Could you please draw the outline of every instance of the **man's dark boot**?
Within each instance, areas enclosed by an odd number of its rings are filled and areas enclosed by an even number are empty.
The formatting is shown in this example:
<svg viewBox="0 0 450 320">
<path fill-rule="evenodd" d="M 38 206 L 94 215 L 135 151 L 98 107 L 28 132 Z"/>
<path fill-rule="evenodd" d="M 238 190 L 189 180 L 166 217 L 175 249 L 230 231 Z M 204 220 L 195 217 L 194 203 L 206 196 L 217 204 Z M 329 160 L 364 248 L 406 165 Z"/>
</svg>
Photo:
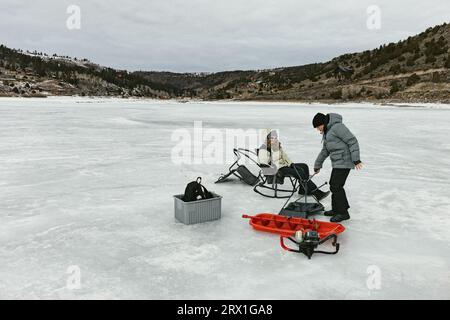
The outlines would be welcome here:
<svg viewBox="0 0 450 320">
<path fill-rule="evenodd" d="M 327 216 L 331 217 L 335 215 L 333 211 L 334 210 L 327 210 L 329 211 L 325 211 L 324 214 L 326 216 Z"/>
<path fill-rule="evenodd" d="M 324 192 L 318 189 L 319 190 L 314 191 L 313 194 L 317 200 L 318 201 L 320 201 L 327 197 L 330 193 L 330 191 L 326 192 Z"/>
<path fill-rule="evenodd" d="M 338 223 L 343 221 L 348 220 L 350 219 L 350 215 L 348 213 L 346 214 L 338 214 L 334 216 L 330 219 L 330 222 Z"/>
</svg>

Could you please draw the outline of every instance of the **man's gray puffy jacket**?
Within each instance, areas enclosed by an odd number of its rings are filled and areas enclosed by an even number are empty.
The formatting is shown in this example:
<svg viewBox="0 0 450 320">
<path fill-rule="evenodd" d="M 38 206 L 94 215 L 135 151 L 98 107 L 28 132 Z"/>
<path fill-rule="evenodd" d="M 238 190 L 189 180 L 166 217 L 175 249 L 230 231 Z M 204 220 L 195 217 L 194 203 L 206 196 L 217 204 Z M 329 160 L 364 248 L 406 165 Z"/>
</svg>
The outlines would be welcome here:
<svg viewBox="0 0 450 320">
<path fill-rule="evenodd" d="M 315 162 L 314 168 L 318 169 L 322 168 L 323 163 L 329 155 L 333 166 L 333 168 L 354 169 L 356 164 L 360 162 L 360 152 L 358 140 L 342 122 L 342 116 L 338 114 L 330 113 L 326 131 L 323 138 L 323 147 Z"/>
</svg>

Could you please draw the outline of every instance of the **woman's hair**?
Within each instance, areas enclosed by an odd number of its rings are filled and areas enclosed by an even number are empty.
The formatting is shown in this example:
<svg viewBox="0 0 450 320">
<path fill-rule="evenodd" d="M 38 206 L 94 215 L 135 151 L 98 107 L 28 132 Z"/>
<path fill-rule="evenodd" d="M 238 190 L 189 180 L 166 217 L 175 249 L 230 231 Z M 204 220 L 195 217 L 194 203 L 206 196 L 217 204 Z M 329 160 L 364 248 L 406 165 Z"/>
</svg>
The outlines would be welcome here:
<svg viewBox="0 0 450 320">
<path fill-rule="evenodd" d="M 266 141 L 267 151 L 270 152 L 271 152 L 271 139 L 270 139 L 272 136 L 277 138 L 277 141 L 278 139 L 278 135 L 276 130 L 271 130 L 267 136 L 266 137 Z M 281 147 L 281 143 L 278 140 L 278 145 L 280 149 Z"/>
</svg>

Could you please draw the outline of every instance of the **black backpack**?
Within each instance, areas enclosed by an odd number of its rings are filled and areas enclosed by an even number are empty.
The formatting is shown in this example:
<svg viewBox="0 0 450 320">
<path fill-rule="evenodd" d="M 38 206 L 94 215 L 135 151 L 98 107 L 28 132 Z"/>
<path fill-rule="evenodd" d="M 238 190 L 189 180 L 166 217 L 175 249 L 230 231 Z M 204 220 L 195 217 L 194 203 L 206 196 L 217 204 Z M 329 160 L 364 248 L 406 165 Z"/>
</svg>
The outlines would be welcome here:
<svg viewBox="0 0 450 320">
<path fill-rule="evenodd" d="M 198 177 L 196 181 L 191 182 L 186 186 L 184 195 L 182 199 L 182 200 L 186 202 L 190 202 L 200 200 L 213 198 L 214 197 L 212 193 L 207 190 L 201 183 L 201 177 Z"/>
</svg>

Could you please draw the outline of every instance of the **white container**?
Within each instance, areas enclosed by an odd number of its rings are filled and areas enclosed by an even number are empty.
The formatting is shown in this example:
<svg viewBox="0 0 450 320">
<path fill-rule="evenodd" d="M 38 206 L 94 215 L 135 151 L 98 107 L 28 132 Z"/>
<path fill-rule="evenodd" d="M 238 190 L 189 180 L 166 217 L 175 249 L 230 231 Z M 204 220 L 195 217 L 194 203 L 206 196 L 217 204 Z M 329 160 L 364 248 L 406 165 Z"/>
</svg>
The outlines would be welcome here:
<svg viewBox="0 0 450 320">
<path fill-rule="evenodd" d="M 210 221 L 217 220 L 221 218 L 221 204 L 222 196 L 212 193 L 214 197 L 209 199 L 200 200 L 189 202 L 182 201 L 183 195 L 174 195 L 174 204 L 175 218 L 179 221 L 187 225 L 205 222 Z"/>
</svg>

